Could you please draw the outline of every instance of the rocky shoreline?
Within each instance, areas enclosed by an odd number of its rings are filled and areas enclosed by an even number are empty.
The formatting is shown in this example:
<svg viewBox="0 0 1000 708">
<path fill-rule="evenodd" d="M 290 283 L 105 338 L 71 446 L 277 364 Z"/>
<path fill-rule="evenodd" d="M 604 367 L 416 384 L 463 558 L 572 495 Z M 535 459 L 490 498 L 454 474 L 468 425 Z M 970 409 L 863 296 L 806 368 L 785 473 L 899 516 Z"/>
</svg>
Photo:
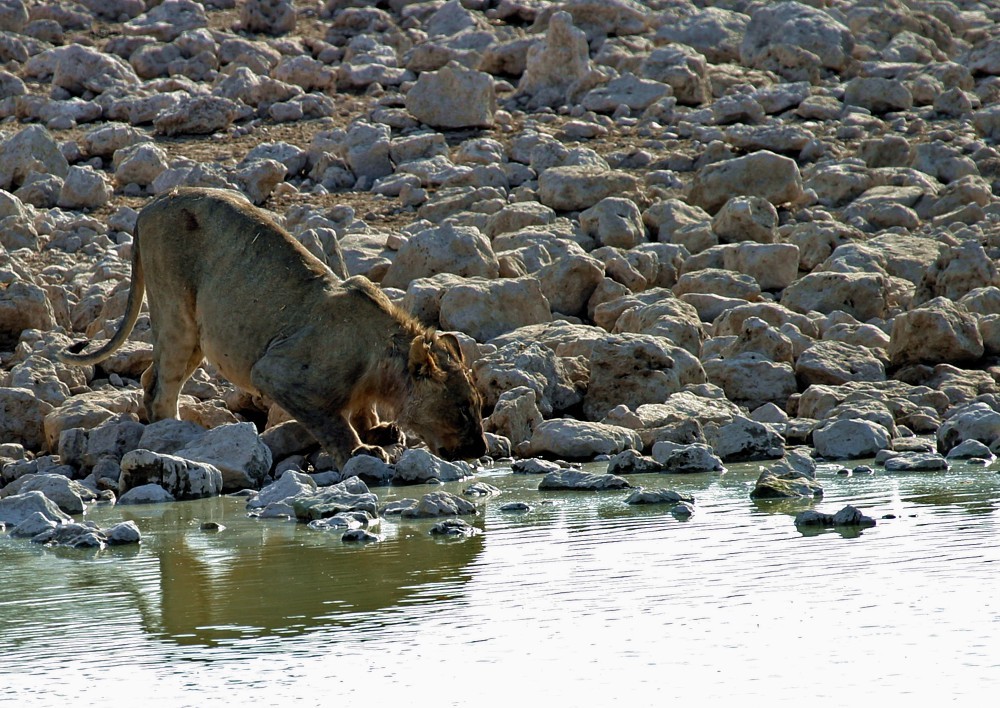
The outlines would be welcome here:
<svg viewBox="0 0 1000 708">
<path fill-rule="evenodd" d="M 27 506 L 0 523 L 46 526 L 45 540 L 133 538 L 129 530 L 53 532 L 90 503 L 193 498 L 287 484 L 329 495 L 366 495 L 370 486 L 466 479 L 477 469 L 411 447 L 392 464 L 356 457 L 341 471 L 284 412 L 233 388 L 206 364 L 184 388 L 181 421 L 141 423 L 139 377 L 150 361 L 148 319 L 143 315 L 128 344 L 97 368 L 67 368 L 53 356 L 77 338 L 107 339 L 125 309 L 134 218 L 150 197 L 181 185 L 234 188 L 265 209 L 336 272 L 367 276 L 427 325 L 457 333 L 486 404 L 491 458 L 546 471 L 545 484 L 585 484 L 570 463 L 606 458 L 609 473 L 589 482 L 596 488 L 620 488 L 631 472 L 724 472 L 727 462 L 762 461 L 756 497 L 821 496 L 814 460 L 876 458 L 888 473 L 945 469 L 957 457 L 991 465 L 1000 446 L 1000 199 L 1000 10 L 985 2 L 696 2 L 692 0 L 435 0 L 423 3 L 262 0 L 89 0 L 28 3 L 0 0 L 0 507 Z M 467 514 L 465 498 L 422 499 L 414 507 Z M 323 516 L 381 511 L 370 501 Z M 301 503 L 281 513 L 316 521 Z"/>
</svg>

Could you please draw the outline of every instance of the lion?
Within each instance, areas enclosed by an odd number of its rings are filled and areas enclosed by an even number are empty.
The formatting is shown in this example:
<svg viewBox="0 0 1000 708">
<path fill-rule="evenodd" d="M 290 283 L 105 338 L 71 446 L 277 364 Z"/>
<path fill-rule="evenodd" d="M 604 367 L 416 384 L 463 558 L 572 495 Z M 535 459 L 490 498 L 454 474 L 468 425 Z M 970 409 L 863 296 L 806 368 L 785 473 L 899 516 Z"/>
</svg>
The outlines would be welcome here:
<svg viewBox="0 0 1000 708">
<path fill-rule="evenodd" d="M 481 417 L 482 402 L 455 335 L 431 330 L 393 304 L 377 286 L 361 275 L 342 280 L 279 225 L 235 191 L 203 188 L 179 188 L 154 199 L 138 214 L 131 258 L 132 274 L 125 315 L 113 337 L 93 353 L 80 353 L 88 341 L 78 342 L 57 357 L 66 364 L 93 365 L 108 357 L 126 341 L 138 318 L 145 291 L 153 340 L 152 362 L 142 375 L 144 413 L 150 422 L 178 417 L 178 399 L 182 386 L 205 358 L 228 380 L 244 390 L 273 400 L 302 424 L 334 459 L 340 469 L 353 454 L 370 454 L 389 461 L 384 449 L 361 441 L 379 422 L 374 410 L 390 413 L 400 427 L 418 436 L 434 454 L 447 459 L 479 458 L 487 452 Z"/>
</svg>

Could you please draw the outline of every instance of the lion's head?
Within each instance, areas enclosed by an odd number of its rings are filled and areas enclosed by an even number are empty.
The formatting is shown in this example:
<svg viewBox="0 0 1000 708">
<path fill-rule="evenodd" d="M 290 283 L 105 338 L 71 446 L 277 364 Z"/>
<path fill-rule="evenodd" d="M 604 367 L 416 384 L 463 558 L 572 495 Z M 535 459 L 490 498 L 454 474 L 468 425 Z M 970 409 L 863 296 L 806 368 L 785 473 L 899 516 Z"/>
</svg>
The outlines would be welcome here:
<svg viewBox="0 0 1000 708">
<path fill-rule="evenodd" d="M 421 438 L 433 453 L 445 459 L 464 459 L 477 458 L 487 454 L 482 422 L 482 398 L 472 382 L 471 375 L 456 337 L 450 334 L 428 332 L 414 337 L 410 345 L 408 368 L 413 384 L 412 393 L 400 414 L 398 422 Z"/>
</svg>

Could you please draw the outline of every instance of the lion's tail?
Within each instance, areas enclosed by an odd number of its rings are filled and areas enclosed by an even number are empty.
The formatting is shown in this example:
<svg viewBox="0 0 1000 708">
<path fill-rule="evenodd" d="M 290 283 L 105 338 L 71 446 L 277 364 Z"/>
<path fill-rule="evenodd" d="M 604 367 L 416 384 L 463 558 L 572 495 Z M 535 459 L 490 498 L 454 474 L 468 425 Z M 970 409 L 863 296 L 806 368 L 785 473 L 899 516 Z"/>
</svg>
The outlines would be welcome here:
<svg viewBox="0 0 1000 708">
<path fill-rule="evenodd" d="M 137 224 L 133 236 L 131 260 L 131 281 L 126 310 L 119 327 L 111 339 L 93 353 L 78 353 L 89 343 L 85 341 L 77 342 L 66 350 L 57 353 L 58 360 L 64 363 L 81 366 L 96 364 L 105 359 L 122 346 L 131 333 L 140 314 L 144 291 L 144 275 L 139 254 L 139 233 Z"/>
</svg>

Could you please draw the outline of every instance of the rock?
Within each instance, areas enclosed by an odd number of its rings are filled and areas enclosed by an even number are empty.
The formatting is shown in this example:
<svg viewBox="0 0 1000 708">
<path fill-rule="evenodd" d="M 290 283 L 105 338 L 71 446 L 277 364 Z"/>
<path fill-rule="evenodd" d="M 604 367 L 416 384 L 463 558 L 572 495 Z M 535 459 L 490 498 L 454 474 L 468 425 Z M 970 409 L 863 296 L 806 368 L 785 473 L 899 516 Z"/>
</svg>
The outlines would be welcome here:
<svg viewBox="0 0 1000 708">
<path fill-rule="evenodd" d="M 882 362 L 864 347 L 833 341 L 821 341 L 814 344 L 804 351 L 798 358 L 795 365 L 795 374 L 805 387 L 814 384 L 837 385 L 852 381 L 886 381 L 885 367 Z"/>
<path fill-rule="evenodd" d="M 758 243 L 742 242 L 734 246 L 725 247 L 723 254 L 723 267 L 728 270 L 745 274 L 753 278 L 762 290 L 767 291 L 781 290 L 792 284 L 798 275 L 798 266 L 800 258 L 799 248 L 793 244 L 783 243 Z"/>
<path fill-rule="evenodd" d="M 171 502 L 175 501 L 173 495 L 159 484 L 152 483 L 132 488 L 118 498 L 118 505 L 147 504 L 151 504 Z"/>
<path fill-rule="evenodd" d="M 382 486 L 390 484 L 395 474 L 395 469 L 390 465 L 375 457 L 368 455 L 358 455 L 348 460 L 341 471 L 343 478 L 357 477 L 368 485 L 375 486 Z"/>
<path fill-rule="evenodd" d="M 647 490 L 645 489 L 638 489 L 630 493 L 625 503 L 632 505 L 647 504 L 660 504 L 662 503 L 675 505 L 680 503 L 693 504 L 695 499 L 692 496 L 679 493 L 675 491 L 664 489 Z"/>
<path fill-rule="evenodd" d="M 796 312 L 806 313 L 813 311 L 828 314 L 836 310 L 846 312 L 861 321 L 878 318 L 885 319 L 889 314 L 889 280 L 880 274 L 864 273 L 813 272 L 798 279 L 782 292 L 781 304 Z"/>
<path fill-rule="evenodd" d="M 616 197 L 607 197 L 580 214 L 580 226 L 583 231 L 594 238 L 599 245 L 630 249 L 646 241 L 645 230 L 639 209 L 632 200 Z"/>
<path fill-rule="evenodd" d="M 539 484 L 538 490 L 595 490 L 624 489 L 632 487 L 624 478 L 609 474 L 593 474 L 575 470 L 559 470 L 545 475 Z"/>
<path fill-rule="evenodd" d="M 121 461 L 121 474 L 118 486 L 118 493 L 121 498 L 131 489 L 150 484 L 159 484 L 176 499 L 194 499 L 215 496 L 221 493 L 223 486 L 223 477 L 221 472 L 211 464 L 194 462 L 177 456 L 167 455 L 139 449 L 126 453 Z"/>
<path fill-rule="evenodd" d="M 58 526 L 58 522 L 48 518 L 41 512 L 35 512 L 13 527 L 9 534 L 13 538 L 32 538 L 41 534 L 52 531 Z"/>
<path fill-rule="evenodd" d="M 784 454 L 784 438 L 766 425 L 742 416 L 735 416 L 731 422 L 720 424 L 712 423 L 705 426 L 704 431 L 708 442 L 723 462 L 734 462 L 781 458 Z"/>
<path fill-rule="evenodd" d="M 664 441 L 654 443 L 652 450 L 652 458 L 663 468 L 659 470 L 665 473 L 680 474 L 712 472 L 721 473 L 726 471 L 721 459 L 716 455 L 710 446 L 702 443 L 680 444 Z"/>
<path fill-rule="evenodd" d="M 573 25 L 573 19 L 569 13 L 560 11 L 551 16 L 544 40 L 529 47 L 527 51 L 525 69 L 517 88 L 517 95 L 524 97 L 529 108 L 564 105 L 576 83 L 582 82 L 591 70 L 587 40 L 585 33 Z"/>
<path fill-rule="evenodd" d="M 369 543 L 378 542 L 382 540 L 379 536 L 363 529 L 353 529 L 344 533 L 341 538 L 342 542 L 347 543 Z"/>
<path fill-rule="evenodd" d="M 947 453 L 964 441 L 975 440 L 991 447 L 1000 437 L 1000 414 L 984 402 L 970 402 L 949 412 L 947 420 L 941 425 L 936 434 L 938 451 L 942 453 Z"/>
<path fill-rule="evenodd" d="M 638 190 L 638 182 L 635 177 L 623 171 L 603 169 L 599 167 L 567 165 L 547 168 L 539 176 L 539 198 L 542 204 L 557 211 L 586 210 L 606 198 L 631 195 Z"/>
<path fill-rule="evenodd" d="M 39 491 L 29 491 L 19 494 L 0 498 L 0 523 L 10 526 L 16 526 L 35 514 L 40 514 L 46 519 L 57 524 L 70 522 L 71 518 L 67 514 L 60 510 L 56 503 Z"/>
<path fill-rule="evenodd" d="M 141 533 L 134 521 L 129 520 L 121 522 L 109 528 L 104 532 L 109 545 L 128 545 L 141 543 Z"/>
<path fill-rule="evenodd" d="M 948 451 L 946 457 L 948 460 L 977 458 L 992 459 L 994 456 L 987 445 L 977 440 L 969 439 L 960 443 Z"/>
<path fill-rule="evenodd" d="M 455 518 L 456 519 L 446 519 L 435 524 L 430 528 L 429 533 L 436 536 L 461 537 L 466 538 L 471 537 L 480 533 L 480 530 L 474 527 L 463 520 Z"/>
<path fill-rule="evenodd" d="M 543 455 L 565 459 L 590 460 L 599 455 L 613 455 L 627 449 L 640 449 L 642 444 L 639 436 L 635 431 L 617 426 L 566 419 L 553 419 L 544 421 L 535 429 L 527 446 L 519 454 L 526 456 Z"/>
<path fill-rule="evenodd" d="M 394 287 L 404 289 L 415 279 L 425 278 L 441 273 L 449 273 L 465 277 L 479 276 L 493 280 L 499 276 L 499 264 L 488 239 L 476 228 L 447 224 L 419 231 L 404 242 L 382 280 L 383 287 Z"/>
<path fill-rule="evenodd" d="M 656 38 L 692 47 L 713 63 L 738 63 L 740 58 L 740 47 L 750 18 L 741 12 L 718 7 L 707 7 L 703 8 L 685 7 L 679 15 L 661 23 L 656 32 Z"/>
<path fill-rule="evenodd" d="M 840 71 L 846 67 L 854 47 L 854 37 L 850 30 L 824 11 L 798 2 L 787 2 L 760 6 L 753 11 L 740 47 L 740 60 L 745 65 L 760 69 L 775 71 L 792 81 L 809 75 L 802 71 L 804 62 L 811 61 L 825 68 Z"/>
<path fill-rule="evenodd" d="M 93 209 L 107 204 L 111 198 L 113 190 L 101 173 L 88 166 L 71 166 L 67 173 L 56 205 L 65 209 Z"/>
<path fill-rule="evenodd" d="M 290 470 L 282 474 L 280 478 L 265 487 L 258 493 L 247 501 L 247 509 L 260 509 L 275 503 L 287 502 L 292 499 L 299 496 L 309 496 L 315 493 L 317 489 L 316 483 L 310 475 Z"/>
<path fill-rule="evenodd" d="M 222 492 L 228 492 L 243 489 L 259 489 L 271 466 L 272 460 L 270 450 L 259 438 L 252 423 L 236 423 L 219 426 L 208 431 L 201 437 L 177 451 L 176 456 L 196 462 L 204 462 L 216 467 L 222 474 Z"/>
<path fill-rule="evenodd" d="M 497 400 L 492 412 L 484 421 L 484 430 L 502 435 L 510 440 L 515 446 L 530 439 L 534 431 L 544 420 L 536 402 L 536 391 L 526 386 L 517 386 L 502 393 Z"/>
<path fill-rule="evenodd" d="M 535 402 L 541 414 L 550 416 L 554 412 L 563 410 L 579 403 L 583 397 L 577 385 L 577 379 L 567 365 L 577 360 L 556 356 L 550 347 L 538 343 L 524 344 L 521 334 L 524 330 L 516 330 L 506 336 L 513 340 L 510 344 L 502 344 L 503 337 L 492 341 L 500 347 L 495 353 L 481 357 L 473 365 L 473 379 L 483 396 L 485 406 L 498 405 L 503 393 L 523 386 L 535 392 Z"/>
<path fill-rule="evenodd" d="M 296 11 L 292 0 L 245 0 L 240 6 L 240 28 L 249 33 L 263 33 L 276 36 L 294 31 L 296 24 Z"/>
<path fill-rule="evenodd" d="M 633 409 L 641 404 L 661 402 L 687 384 L 697 384 L 706 382 L 705 373 L 697 359 L 684 349 L 671 346 L 664 337 L 630 334 L 617 334 L 595 343 L 590 357 L 591 375 L 590 384 L 584 399 L 584 413 L 589 420 L 600 420 L 615 406 L 624 403 Z"/>
<path fill-rule="evenodd" d="M 840 418 L 821 425 L 812 432 L 817 454 L 827 459 L 855 459 L 873 457 L 878 451 L 888 448 L 890 444 L 890 436 L 885 427 L 869 420 Z"/>
<path fill-rule="evenodd" d="M 475 505 L 460 497 L 445 491 L 437 491 L 426 494 L 418 501 L 416 505 L 405 509 L 401 512 L 402 518 L 432 518 L 444 516 L 473 515 L 477 514 Z"/>
<path fill-rule="evenodd" d="M 465 332 L 478 341 L 484 342 L 523 326 L 545 322 L 551 319 L 549 304 L 541 290 L 539 281 L 532 277 L 493 280 L 469 279 L 465 283 L 449 288 L 440 299 L 440 320 L 443 328 Z"/>
<path fill-rule="evenodd" d="M 672 94 L 672 88 L 668 85 L 655 80 L 642 79 L 631 74 L 626 74 L 615 78 L 603 85 L 593 89 L 584 95 L 580 103 L 585 109 L 601 113 L 614 113 L 621 105 L 636 111 L 642 111 L 661 99 Z"/>
<path fill-rule="evenodd" d="M 489 127 L 493 125 L 496 102 L 492 77 L 486 73 L 469 69 L 454 61 L 436 71 L 426 71 L 421 73 L 417 81 L 406 95 L 406 108 L 418 120 L 433 127 L 451 129 L 458 128 Z"/>
<path fill-rule="evenodd" d="M 764 198 L 756 196 L 737 196 L 726 201 L 713 219 L 712 224 L 713 231 L 719 236 L 722 243 L 736 243 L 744 241 L 751 241 L 764 244 L 774 243 L 777 238 L 778 215 L 773 205 Z"/>
<path fill-rule="evenodd" d="M 791 396 L 799 391 L 793 367 L 789 363 L 772 361 L 759 353 L 747 352 L 737 354 L 721 359 L 709 359 L 704 362 L 704 368 L 707 380 L 723 389 L 728 399 L 752 409 L 768 403 L 783 407 Z"/>
<path fill-rule="evenodd" d="M 55 409 L 52 405 L 36 398 L 35 394 L 29 389 L 0 387 L 0 441 L 7 443 L 18 443 L 30 450 L 41 450 L 47 447 L 44 424 L 45 418 Z"/>
<path fill-rule="evenodd" d="M 888 352 L 892 365 L 901 366 L 906 364 L 975 361 L 984 354 L 984 345 L 974 316 L 963 306 L 943 297 L 938 297 L 913 310 L 899 314 L 893 320 Z"/>
<path fill-rule="evenodd" d="M 139 83 L 139 79 L 130 65 L 116 55 L 102 52 L 95 48 L 76 44 L 71 44 L 46 51 L 54 60 L 54 69 L 51 82 L 53 87 L 62 89 L 72 95 L 99 94 L 113 89 L 126 90 L 134 89 Z"/>
<path fill-rule="evenodd" d="M 847 82 L 845 89 L 844 100 L 846 104 L 860 106 L 867 109 L 873 113 L 879 114 L 895 111 L 904 111 L 910 109 L 913 105 L 913 97 L 909 89 L 901 82 L 897 80 L 879 77 L 856 77 Z"/>
<path fill-rule="evenodd" d="M 484 482 L 475 482 L 464 489 L 462 493 L 466 496 L 476 498 L 485 498 L 497 496 L 502 493 L 500 489 L 494 486 Z"/>
<path fill-rule="evenodd" d="M 31 125 L 19 131 L 9 138 L 0 142 L 0 189 L 12 190 L 22 185 L 31 172 L 40 172 L 62 178 L 67 175 L 69 168 L 68 162 L 49 132 L 43 126 Z"/>
<path fill-rule="evenodd" d="M 169 166 L 167 154 L 162 148 L 150 143 L 141 143 L 117 150 L 114 155 L 115 183 L 122 186 L 133 184 L 148 188 Z"/>
<path fill-rule="evenodd" d="M 82 514 L 86 509 L 85 501 L 96 499 L 94 493 L 77 483 L 60 474 L 36 474 L 23 477 L 17 491 L 22 494 L 33 491 L 41 492 L 50 500 L 58 506 L 60 510 L 67 514 Z"/>
<path fill-rule="evenodd" d="M 301 521 L 306 522 L 333 517 L 339 514 L 361 512 L 377 518 L 377 498 L 360 479 L 352 478 L 325 488 L 310 496 L 298 496 L 290 498 L 295 516 Z"/>
<path fill-rule="evenodd" d="M 586 314 L 589 302 L 594 293 L 604 280 L 605 267 L 601 262 L 589 255 L 569 255 L 561 257 L 532 274 L 539 280 L 543 294 L 548 301 L 552 312 L 574 317 Z"/>
<path fill-rule="evenodd" d="M 191 0 L 164 0 L 164 2 L 154 7 L 147 12 L 125 23 L 123 29 L 126 35 L 149 35 L 162 42 L 172 42 L 185 32 L 208 26 L 208 21 L 204 8 L 198 3 Z"/>
<path fill-rule="evenodd" d="M 93 522 L 74 523 L 70 522 L 58 525 L 33 537 L 32 542 L 46 545 L 86 549 L 103 549 L 106 545 L 106 537 Z"/>
<path fill-rule="evenodd" d="M 512 472 L 515 474 L 547 474 L 562 469 L 563 466 L 557 463 L 541 459 L 519 459 L 512 462 Z"/>
<path fill-rule="evenodd" d="M 762 472 L 750 494 L 750 498 L 759 500 L 772 499 L 822 498 L 823 494 L 822 486 L 814 479 L 803 474 L 796 470 L 777 472 L 767 469 Z"/>
<path fill-rule="evenodd" d="M 153 122 L 156 133 L 165 136 L 188 135 L 206 135 L 226 130 L 238 116 L 238 105 L 229 99 L 216 96 L 194 96 L 183 100 L 174 108 L 162 112 Z"/>
<path fill-rule="evenodd" d="M 795 518 L 796 526 L 844 527 L 849 526 L 856 526 L 864 528 L 875 526 L 877 522 L 872 518 L 864 515 L 860 510 L 848 504 L 835 514 L 831 515 L 813 510 L 808 510 L 798 513 Z"/>
<path fill-rule="evenodd" d="M 437 457 L 424 449 L 410 449 L 406 450 L 395 464 L 395 472 L 392 479 L 393 484 L 424 484 L 436 481 L 441 483 L 461 480 L 471 476 L 472 470 L 468 463 L 462 462 L 449 462 Z"/>
<path fill-rule="evenodd" d="M 978 289 L 1000 285 L 1000 273 L 979 242 L 969 239 L 955 246 L 943 245 L 937 253 L 937 258 L 922 271 L 912 302 L 913 307 L 923 304 L 936 297 L 944 297 L 955 301 Z"/>
<path fill-rule="evenodd" d="M 698 106 L 711 100 L 711 85 L 705 56 L 689 46 L 679 44 L 655 48 L 643 61 L 639 70 L 642 76 L 670 87 L 671 91 L 677 102 L 685 105 Z"/>
<path fill-rule="evenodd" d="M 935 453 L 911 452 L 909 453 L 902 453 L 886 460 L 884 466 L 886 471 L 895 472 L 938 471 L 948 471 L 949 463 L 942 455 Z"/>
<path fill-rule="evenodd" d="M 663 471 L 663 467 L 657 460 L 642 455 L 634 450 L 625 450 L 612 457 L 607 468 L 607 473 L 612 475 L 656 473 Z"/>
<path fill-rule="evenodd" d="M 691 204 L 702 207 L 709 212 L 715 212 L 735 195 L 760 197 L 775 205 L 799 202 L 803 194 L 802 179 L 795 161 L 762 149 L 748 155 L 707 165 L 697 172 L 688 198 Z"/>
<path fill-rule="evenodd" d="M 206 432 L 204 427 L 192 422 L 170 419 L 165 419 L 145 426 L 142 430 L 140 439 L 135 445 L 133 449 L 144 449 L 163 454 L 173 454 L 202 436 Z"/>
</svg>

